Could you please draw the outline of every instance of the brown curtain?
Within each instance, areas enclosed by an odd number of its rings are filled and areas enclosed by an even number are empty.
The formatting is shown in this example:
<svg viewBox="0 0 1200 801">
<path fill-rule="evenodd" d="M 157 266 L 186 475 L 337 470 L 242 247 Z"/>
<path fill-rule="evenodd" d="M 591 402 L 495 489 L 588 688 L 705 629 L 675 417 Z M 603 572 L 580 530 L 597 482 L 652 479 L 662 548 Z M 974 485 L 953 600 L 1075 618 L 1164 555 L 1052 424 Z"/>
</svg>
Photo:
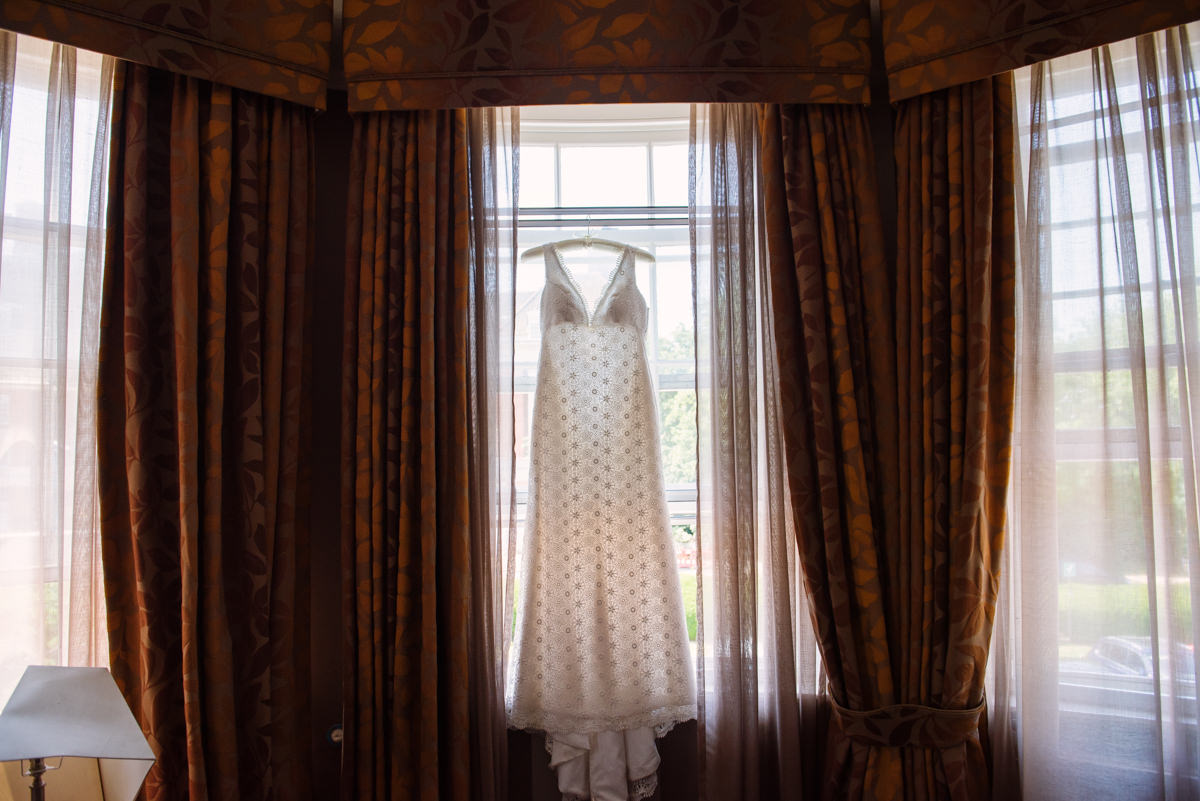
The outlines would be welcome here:
<svg viewBox="0 0 1200 801">
<path fill-rule="evenodd" d="M 344 692 L 345 728 L 342 798 L 360 801 L 494 798 L 506 785 L 497 613 L 483 602 L 496 590 L 496 566 L 486 560 L 502 551 L 490 538 L 494 494 L 489 479 L 489 352 L 487 315 L 495 313 L 495 238 L 470 229 L 481 220 L 473 211 L 488 200 L 486 128 L 469 124 L 466 111 L 372 113 L 356 117 L 348 215 L 343 397 L 343 562 L 347 631 Z"/>
<path fill-rule="evenodd" d="M 1014 403 L 1016 242 L 1013 187 L 1014 151 L 1011 77 L 1006 75 L 922 96 L 899 105 L 896 132 L 898 203 L 897 317 L 900 509 L 898 536 L 888 540 L 892 552 L 899 555 L 888 599 L 899 613 L 889 626 L 904 652 L 897 675 L 898 702 L 949 710 L 978 709 L 982 705 L 1004 530 Z M 980 710 L 977 731 L 969 714 L 926 717 L 943 748 L 940 753 L 903 750 L 904 773 L 913 776 L 914 797 L 989 798 L 989 768 L 985 755 L 986 713 Z"/>
<path fill-rule="evenodd" d="M 1006 79 L 985 81 L 911 100 L 899 108 L 896 144 L 899 218 L 898 253 L 894 268 L 885 257 L 865 112 L 857 108 L 768 108 L 762 129 L 771 300 L 788 473 L 805 579 L 834 703 L 822 786 L 824 798 L 989 798 L 989 779 L 984 747 L 983 683 L 995 597 L 1009 459 L 1013 388 L 1014 258 L 1012 187 L 1011 89 Z"/>
<path fill-rule="evenodd" d="M 833 698 L 860 710 L 891 703 L 889 654 L 882 595 L 884 553 L 881 535 L 896 507 L 894 483 L 878 480 L 888 472 L 884 459 L 894 459 L 895 378 L 892 299 L 893 287 L 882 247 L 883 233 L 866 111 L 860 107 L 767 106 L 761 121 L 769 289 L 787 473 L 807 595 Z M 823 780 L 824 797 L 863 798 L 866 748 L 849 758 L 842 738 L 832 739 Z"/>
<path fill-rule="evenodd" d="M 106 265 L 99 350 L 98 437 L 102 540 L 112 671 L 158 757 L 143 791 L 147 799 L 303 799 L 309 796 L 307 487 L 304 460 L 307 431 L 306 289 L 313 219 L 311 113 L 292 104 L 142 67 L 122 65 L 115 90 Z"/>
</svg>

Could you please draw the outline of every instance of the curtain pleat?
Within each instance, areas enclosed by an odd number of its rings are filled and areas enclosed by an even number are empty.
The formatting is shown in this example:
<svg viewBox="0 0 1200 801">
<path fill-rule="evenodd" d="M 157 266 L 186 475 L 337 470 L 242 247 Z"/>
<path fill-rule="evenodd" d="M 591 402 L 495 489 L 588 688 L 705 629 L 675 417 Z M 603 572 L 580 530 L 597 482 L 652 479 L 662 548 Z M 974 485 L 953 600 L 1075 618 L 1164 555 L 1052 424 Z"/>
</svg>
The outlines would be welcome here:
<svg viewBox="0 0 1200 801">
<path fill-rule="evenodd" d="M 904 189 L 899 199 L 897 315 L 899 443 L 902 517 L 889 550 L 898 557 L 897 584 L 891 595 L 900 614 L 893 625 L 905 654 L 898 673 L 898 700 L 947 710 L 970 709 L 982 703 L 1004 531 L 1014 402 L 1016 241 L 1013 194 L 1012 88 L 1008 75 L 908 100 L 899 107 L 896 142 L 897 184 Z M 911 748 L 904 752 L 904 774 L 913 777 L 914 798 L 986 798 L 991 790 L 984 728 L 934 756 Z"/>
<path fill-rule="evenodd" d="M 375 114 L 356 116 L 348 214 L 345 355 L 343 391 L 343 567 L 346 603 L 345 757 L 342 792 L 345 799 L 493 799 L 505 786 L 504 722 L 498 653 L 503 632 L 491 597 L 500 579 L 494 559 L 502 553 L 490 524 L 499 504 L 489 480 L 493 463 L 489 383 L 488 314 L 495 314 L 496 245 L 471 233 L 482 220 L 472 212 L 487 205 L 485 128 L 469 124 L 466 111 Z"/>
<path fill-rule="evenodd" d="M 777 364 L 787 473 L 805 586 L 832 696 L 854 709 L 869 709 L 891 703 L 889 647 L 882 596 L 884 556 L 880 536 L 896 506 L 894 482 L 879 481 L 881 475 L 895 475 L 876 462 L 895 452 L 887 431 L 894 430 L 895 380 L 891 275 L 884 257 L 871 143 L 864 109 L 768 105 L 761 122 L 771 327 Z M 878 761 L 863 748 L 853 748 L 831 728 L 821 792 L 828 798 L 864 798 L 864 780 Z"/>
<path fill-rule="evenodd" d="M 0 34 L 0 239 L 4 233 L 4 214 L 10 151 L 12 138 L 12 128 L 13 98 L 15 90 L 16 64 L 18 41 L 17 35 L 4 29 Z M 0 279 L 3 275 L 3 265 L 0 259 Z"/>
<path fill-rule="evenodd" d="M 822 787 L 824 798 L 985 798 L 990 774 L 980 739 L 982 690 L 996 590 L 1012 417 L 1014 261 L 1009 87 L 997 79 L 909 101 L 898 110 L 896 155 L 899 187 L 899 248 L 894 268 L 885 257 L 865 112 L 857 108 L 769 107 L 761 127 L 773 330 L 789 481 L 803 572 L 834 705 Z"/>
<path fill-rule="evenodd" d="M 510 530 L 516 500 L 511 483 L 501 478 L 512 473 L 514 454 L 511 423 L 504 425 L 500 409 L 506 386 L 511 410 L 512 369 L 502 369 L 502 353 L 511 351 L 513 331 L 501 332 L 501 320 L 505 318 L 504 300 L 513 303 L 516 263 L 516 144 L 519 131 L 519 110 L 488 108 L 467 111 L 470 182 L 471 252 L 474 277 L 468 302 L 470 362 L 475 374 L 471 389 L 469 457 L 473 474 L 480 478 L 472 484 L 471 511 L 471 675 L 481 678 L 471 682 L 470 723 L 472 774 L 479 777 L 477 799 L 504 799 L 508 776 L 504 657 L 511 634 L 511 605 L 500 599 L 508 598 L 504 531 Z"/>
<path fill-rule="evenodd" d="M 758 730 L 757 519 L 757 384 L 755 282 L 754 107 L 713 105 L 693 113 L 692 136 L 693 163 L 690 208 L 695 296 L 698 430 L 698 591 L 705 602 L 698 603 L 697 649 L 703 660 L 698 673 L 698 715 L 704 748 L 700 751 L 702 790 L 706 798 L 757 798 L 759 778 L 759 737 L 747 735 Z"/>
<path fill-rule="evenodd" d="M 699 587 L 698 624 L 701 798 L 746 800 L 799 797 L 806 772 L 798 753 L 813 746 L 814 720 L 801 714 L 800 694 L 818 693 L 816 647 L 799 581 L 795 536 L 787 504 L 779 422 L 777 377 L 766 336 L 765 272 L 762 268 L 761 191 L 758 144 L 758 109 L 753 105 L 715 104 L 693 107 L 690 217 L 695 295 L 698 432 L 698 561 Z"/>
<path fill-rule="evenodd" d="M 112 671 L 159 758 L 144 787 L 147 799 L 301 799 L 309 797 L 307 496 L 305 457 L 309 427 L 305 289 L 311 257 L 313 212 L 311 112 L 283 102 L 133 65 L 121 65 L 115 92 L 106 274 L 103 293 L 97 422 L 102 536 Z"/>
<path fill-rule="evenodd" d="M 98 357 L 104 264 L 106 199 L 108 189 L 112 94 L 116 59 L 104 58 L 101 65 L 100 92 L 89 182 L 80 329 L 79 386 L 90 389 L 78 393 L 75 414 L 76 435 L 73 484 L 70 586 L 67 621 L 67 664 L 72 665 L 107 664 L 109 655 L 104 594 L 100 513 L 98 499 L 97 393 Z"/>
</svg>

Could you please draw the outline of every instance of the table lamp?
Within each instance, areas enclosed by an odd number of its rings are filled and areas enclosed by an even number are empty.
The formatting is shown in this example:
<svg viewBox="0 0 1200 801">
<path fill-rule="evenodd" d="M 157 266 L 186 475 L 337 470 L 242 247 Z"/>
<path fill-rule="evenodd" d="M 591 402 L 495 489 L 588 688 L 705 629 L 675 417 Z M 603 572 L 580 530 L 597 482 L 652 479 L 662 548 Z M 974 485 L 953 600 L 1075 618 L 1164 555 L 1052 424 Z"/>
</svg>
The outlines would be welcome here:
<svg viewBox="0 0 1200 801">
<path fill-rule="evenodd" d="M 102 668 L 29 666 L 0 715 L 0 801 L 124 801 L 132 801 L 156 758 L 109 672 Z"/>
</svg>

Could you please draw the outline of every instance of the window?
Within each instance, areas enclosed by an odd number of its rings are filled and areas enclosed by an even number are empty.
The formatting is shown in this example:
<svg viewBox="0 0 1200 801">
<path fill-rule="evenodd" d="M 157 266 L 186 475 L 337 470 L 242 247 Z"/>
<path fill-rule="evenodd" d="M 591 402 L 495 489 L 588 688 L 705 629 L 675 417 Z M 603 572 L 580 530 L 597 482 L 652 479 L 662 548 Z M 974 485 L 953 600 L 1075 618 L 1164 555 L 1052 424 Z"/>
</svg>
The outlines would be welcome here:
<svg viewBox="0 0 1200 801">
<path fill-rule="evenodd" d="M 1029 189 L 1017 201 L 1023 212 L 1018 335 L 1018 391 L 1010 536 L 998 638 L 1011 625 L 1009 686 L 1021 736 L 1021 757 L 1027 798 L 1144 798 L 1194 794 L 1200 786 L 1193 610 L 1200 586 L 1200 517 L 1196 489 L 1200 347 L 1195 270 L 1199 261 L 1189 233 L 1200 225 L 1200 167 L 1196 160 L 1196 130 L 1200 124 L 1196 33 L 1194 25 L 1036 65 L 1016 73 L 1021 162 Z"/>
<path fill-rule="evenodd" d="M 688 220 L 688 164 L 689 106 L 667 105 L 537 107 L 522 109 L 520 125 L 520 206 L 517 253 L 542 244 L 588 234 L 631 244 L 654 253 L 655 262 L 637 264 L 637 282 L 650 310 L 647 352 L 657 394 L 664 476 L 691 641 L 695 642 L 696 391 L 692 282 Z M 513 479 L 517 492 L 517 524 L 521 526 L 529 466 L 529 437 L 540 340 L 539 302 L 545 277 L 541 257 L 517 265 L 514 331 L 514 379 L 517 457 Z M 613 252 L 597 249 L 594 255 L 575 253 L 573 259 L 609 261 Z"/>
<path fill-rule="evenodd" d="M 649 308 L 646 348 L 654 381 L 670 519 L 676 539 L 674 565 L 647 559 L 678 574 L 685 616 L 688 637 L 702 705 L 698 711 L 701 748 L 731 756 L 664 793 L 693 794 L 698 782 L 726 782 L 762 754 L 793 755 L 800 744 L 793 711 L 801 697 L 813 698 L 824 684 L 807 607 L 801 591 L 795 540 L 779 488 L 785 484 L 773 409 L 774 373 L 768 369 L 757 202 L 756 113 L 754 106 L 640 106 L 522 109 L 519 142 L 519 199 L 515 252 L 586 235 L 632 244 L 655 255 L 639 263 L 638 286 Z M 544 607 L 574 609 L 569 626 L 555 621 L 555 632 L 576 633 L 576 648 L 588 648 L 579 632 L 594 626 L 624 636 L 656 611 L 651 607 L 616 616 L 613 600 L 566 597 L 589 586 L 587 577 L 571 579 L 591 565 L 570 517 L 556 519 L 553 544 L 523 559 L 511 534 L 523 529 L 528 491 L 532 399 L 540 354 L 541 296 L 546 278 L 544 258 L 537 252 L 519 260 L 514 279 L 502 265 L 499 280 L 499 366 L 514 364 L 512 374 L 500 374 L 498 530 L 509 571 L 502 594 L 504 613 L 521 615 L 519 625 L 502 625 L 500 632 L 522 641 L 502 657 L 509 668 L 506 687 L 511 708 L 518 704 L 515 686 L 527 675 L 545 676 L 526 656 L 530 618 L 545 626 Z M 586 301 L 597 296 L 585 284 L 612 281 L 613 251 L 597 247 L 592 270 L 587 249 L 577 245 L 563 254 Z M 555 489 L 547 497 L 578 497 L 575 455 L 561 447 L 547 457 L 553 469 L 536 473 Z M 561 424 L 564 439 L 576 428 L 541 407 L 538 432 Z M 591 348 L 594 334 L 565 328 L 551 334 Z M 546 568 L 548 552 L 558 571 L 549 584 L 526 566 Z M 634 521 L 625 516 L 596 512 L 612 530 Z M 567 397 L 573 388 L 566 385 L 553 402 L 584 407 Z M 684 731 L 674 743 L 685 750 L 698 745 Z M 626 531 L 592 529 L 607 540 Z M 639 530 L 629 526 L 625 542 L 634 542 Z M 610 686 L 599 675 L 591 690 Z M 623 341 L 628 332 L 615 331 L 610 339 Z M 564 345 L 564 360 L 579 355 Z M 595 190 L 580 193 L 571 181 Z M 538 635 L 536 643 L 559 643 Z M 551 598 L 546 587 L 564 590 Z"/>
<path fill-rule="evenodd" d="M 89 426 L 76 426 L 92 412 L 107 160 L 107 117 L 113 61 L 94 54 L 4 33 L 16 49 L 16 70 L 11 76 L 12 112 L 10 127 L 2 133 L 8 142 L 3 201 L 3 238 L 0 253 L 0 618 L 0 706 L 6 700 L 27 664 L 94 664 L 107 662 L 97 647 L 105 638 L 95 524 L 94 445 Z"/>
</svg>

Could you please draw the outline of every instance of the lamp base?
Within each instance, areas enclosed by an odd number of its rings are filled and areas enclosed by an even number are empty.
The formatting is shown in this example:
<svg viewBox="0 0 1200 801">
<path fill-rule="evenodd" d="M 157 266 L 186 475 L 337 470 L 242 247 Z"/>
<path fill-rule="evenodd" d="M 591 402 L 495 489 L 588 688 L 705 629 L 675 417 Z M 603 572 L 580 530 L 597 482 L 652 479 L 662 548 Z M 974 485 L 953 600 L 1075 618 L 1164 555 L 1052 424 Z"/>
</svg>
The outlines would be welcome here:
<svg viewBox="0 0 1200 801">
<path fill-rule="evenodd" d="M 43 775 L 47 770 L 44 759 L 40 758 L 31 758 L 28 774 L 32 779 L 30 787 L 30 801 L 45 801 L 45 785 L 43 779 Z"/>
</svg>

